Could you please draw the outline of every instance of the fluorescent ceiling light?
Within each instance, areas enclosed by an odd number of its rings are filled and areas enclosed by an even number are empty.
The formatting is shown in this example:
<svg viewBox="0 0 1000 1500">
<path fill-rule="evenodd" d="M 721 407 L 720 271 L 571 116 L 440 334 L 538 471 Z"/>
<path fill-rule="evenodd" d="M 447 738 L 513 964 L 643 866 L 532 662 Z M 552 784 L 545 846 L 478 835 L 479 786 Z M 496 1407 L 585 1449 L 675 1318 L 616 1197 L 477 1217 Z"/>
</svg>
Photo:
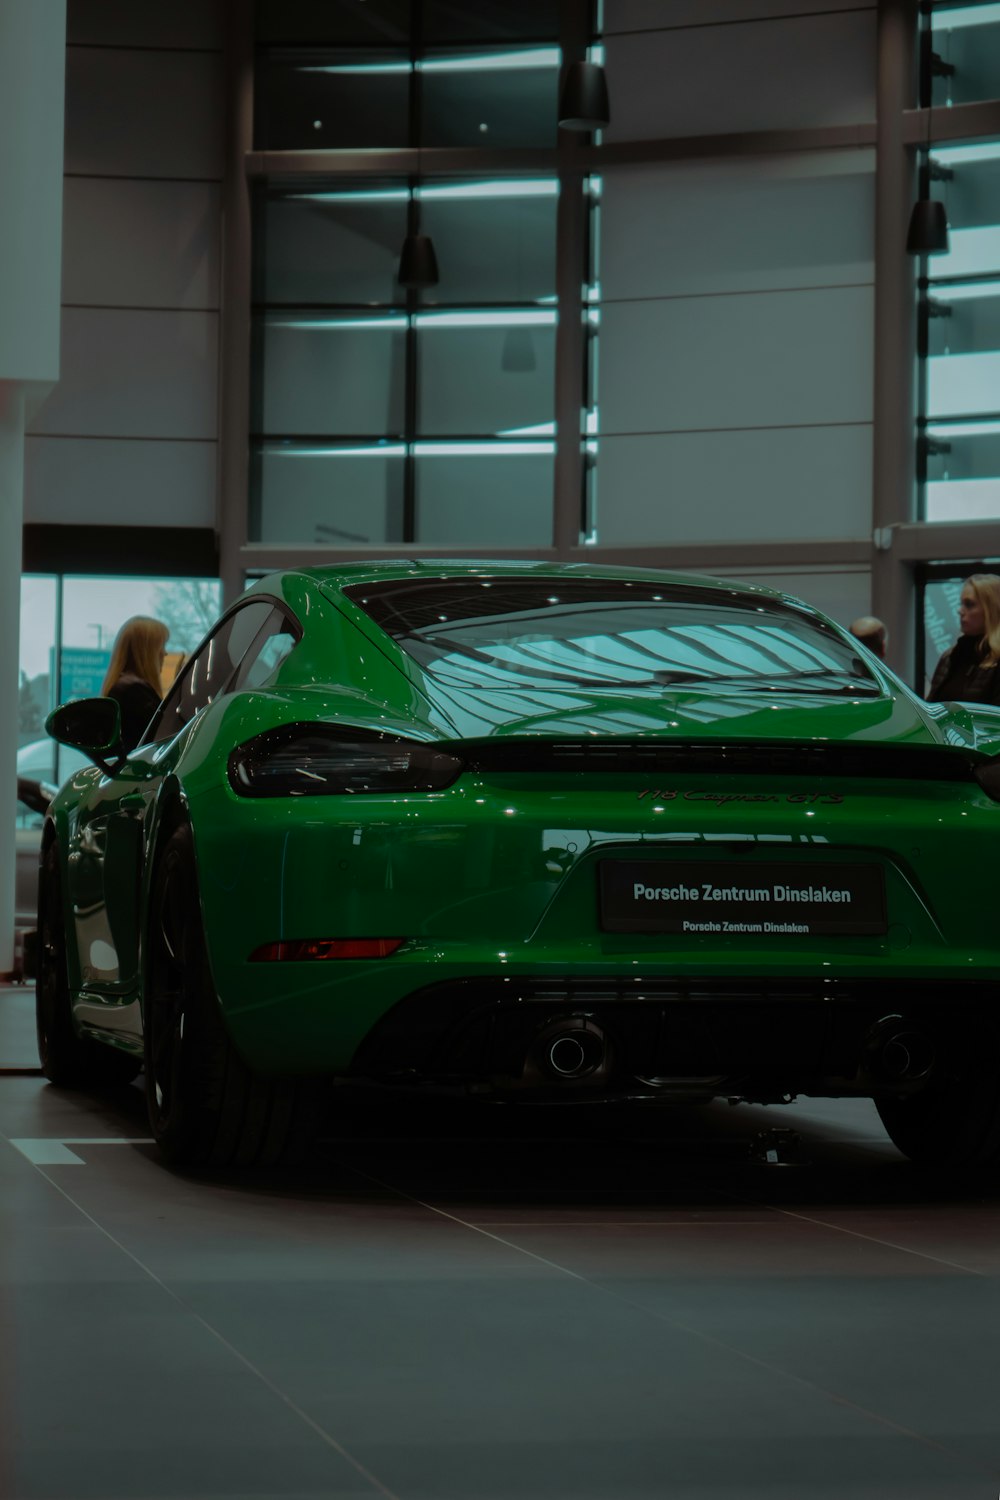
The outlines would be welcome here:
<svg viewBox="0 0 1000 1500">
<path fill-rule="evenodd" d="M 316 331 L 394 330 L 407 328 L 408 324 L 406 316 L 389 316 L 382 318 L 274 318 L 267 316 L 265 325 L 268 330 L 277 328 Z"/>
<path fill-rule="evenodd" d="M 963 301 L 1000 296 L 1000 280 L 985 280 L 981 282 L 958 284 L 939 284 L 932 282 L 929 287 L 929 295 L 933 301 Z"/>
<path fill-rule="evenodd" d="M 561 60 L 560 49 L 551 47 L 504 52 L 460 56 L 454 55 L 422 59 L 417 66 L 423 72 L 458 72 L 553 68 L 559 67 Z"/>
<path fill-rule="evenodd" d="M 406 455 L 406 445 L 400 443 L 388 444 L 371 446 L 341 446 L 337 447 L 329 446 L 297 447 L 265 446 L 262 451 L 266 457 L 355 457 L 366 456 L 397 457 Z"/>
<path fill-rule="evenodd" d="M 968 164 L 996 160 L 1000 160 L 1000 140 L 977 144 L 946 146 L 931 145 L 929 154 L 932 160 L 946 166 Z"/>
<path fill-rule="evenodd" d="M 496 435 L 504 438 L 513 437 L 544 437 L 555 436 L 556 427 L 554 421 L 535 425 L 503 430 Z"/>
<path fill-rule="evenodd" d="M 392 60 L 349 63 L 302 65 L 296 69 L 301 72 L 337 75 L 392 75 L 407 74 L 414 70 L 429 73 L 552 69 L 560 67 L 561 55 L 558 48 L 533 48 L 516 51 L 501 51 L 486 54 L 446 55 L 418 60 L 415 65 L 410 60 Z"/>
<path fill-rule="evenodd" d="M 412 446 L 416 456 L 464 457 L 475 456 L 503 457 L 516 456 L 538 456 L 554 454 L 555 442 L 457 442 L 451 443 L 418 441 Z"/>
<path fill-rule="evenodd" d="M 504 180 L 437 185 L 417 188 L 416 197 L 426 201 L 442 201 L 456 199 L 489 199 L 543 197 L 557 197 L 559 189 L 558 179 L 510 179 Z"/>
<path fill-rule="evenodd" d="M 390 189 L 314 192 L 289 194 L 286 196 L 297 201 L 342 202 L 408 202 L 410 194 L 406 188 Z"/>
<path fill-rule="evenodd" d="M 1000 21 L 1000 4 L 986 3 L 961 6 L 953 10 L 940 10 L 933 13 L 932 26 L 933 32 L 977 25 L 993 24 Z"/>
<path fill-rule="evenodd" d="M 540 310 L 526 311 L 509 311 L 457 312 L 435 312 L 419 313 L 414 316 L 415 326 L 419 328 L 430 327 L 444 328 L 449 327 L 471 327 L 552 326 L 557 322 L 557 311 Z"/>
<path fill-rule="evenodd" d="M 559 190 L 558 179 L 512 179 L 477 182 L 461 182 L 417 187 L 414 196 L 423 201 L 479 200 L 544 197 L 557 197 Z M 410 196 L 408 188 L 306 192 L 286 195 L 298 201 L 335 202 L 407 202 Z"/>
<path fill-rule="evenodd" d="M 1000 419 L 995 420 L 973 421 L 928 425 L 926 432 L 927 436 L 936 440 L 947 441 L 952 438 L 991 436 L 1000 436 Z"/>
<path fill-rule="evenodd" d="M 401 61 L 367 62 L 321 65 L 301 65 L 295 70 L 300 72 L 336 75 L 374 75 L 409 74 L 412 70 L 412 63 L 408 60 Z"/>
</svg>

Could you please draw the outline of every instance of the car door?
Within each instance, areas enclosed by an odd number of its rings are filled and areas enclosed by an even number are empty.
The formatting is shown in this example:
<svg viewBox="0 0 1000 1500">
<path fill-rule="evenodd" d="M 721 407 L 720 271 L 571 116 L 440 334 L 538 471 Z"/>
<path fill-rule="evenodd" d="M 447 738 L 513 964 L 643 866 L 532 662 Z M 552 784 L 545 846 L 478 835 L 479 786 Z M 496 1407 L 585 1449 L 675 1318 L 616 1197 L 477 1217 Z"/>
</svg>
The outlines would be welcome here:
<svg viewBox="0 0 1000 1500">
<path fill-rule="evenodd" d="M 163 780 L 176 764 L 170 744 L 229 683 L 275 608 L 270 599 L 248 600 L 227 615 L 184 667 L 143 737 L 112 779 L 87 771 L 96 783 L 91 794 L 80 807 L 71 839 L 68 871 L 81 983 L 92 999 L 119 1006 L 137 994 L 139 981 L 140 899 L 145 826 L 150 807 Z M 88 1010 L 88 1024 L 97 1024 Z"/>
</svg>

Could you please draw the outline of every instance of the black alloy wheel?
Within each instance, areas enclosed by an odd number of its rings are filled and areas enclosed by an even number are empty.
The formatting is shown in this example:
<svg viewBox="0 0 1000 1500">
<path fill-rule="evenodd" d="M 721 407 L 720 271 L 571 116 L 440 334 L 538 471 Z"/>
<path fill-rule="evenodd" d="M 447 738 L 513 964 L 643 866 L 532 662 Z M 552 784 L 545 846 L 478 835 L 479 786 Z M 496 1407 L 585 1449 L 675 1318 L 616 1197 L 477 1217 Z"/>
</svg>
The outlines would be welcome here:
<svg viewBox="0 0 1000 1500">
<path fill-rule="evenodd" d="M 254 1074 L 242 1060 L 228 1034 L 212 980 L 198 892 L 196 861 L 191 827 L 184 823 L 168 837 L 154 869 L 148 913 L 144 986 L 144 1018 L 146 1090 L 151 1131 L 166 1159 L 177 1167 L 221 1167 L 271 1165 L 297 1158 L 310 1143 L 319 1088 L 313 1080 L 266 1078 Z"/>
<path fill-rule="evenodd" d="M 142 1064 L 133 1054 L 78 1034 L 74 1025 L 68 976 L 66 935 L 59 850 L 54 838 L 46 845 L 42 857 L 39 884 L 38 945 L 38 969 L 36 983 L 36 1027 L 39 1058 L 44 1076 L 56 1086 L 71 1088 L 104 1088 L 128 1084 L 136 1077 Z"/>
<path fill-rule="evenodd" d="M 933 1170 L 988 1168 L 1000 1165 L 1000 1020 L 986 1017 L 963 1042 L 962 1055 L 945 1059 L 919 1093 L 903 1097 L 877 1096 L 874 1101 L 883 1124 L 894 1145 L 914 1163 Z"/>
</svg>

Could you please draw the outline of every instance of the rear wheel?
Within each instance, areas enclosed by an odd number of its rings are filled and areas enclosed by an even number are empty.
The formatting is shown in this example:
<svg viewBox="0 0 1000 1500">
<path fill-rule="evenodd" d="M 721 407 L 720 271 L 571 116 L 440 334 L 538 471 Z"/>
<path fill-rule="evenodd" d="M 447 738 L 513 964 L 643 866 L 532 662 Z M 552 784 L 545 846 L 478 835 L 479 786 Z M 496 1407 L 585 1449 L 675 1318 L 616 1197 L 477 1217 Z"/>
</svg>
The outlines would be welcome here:
<svg viewBox="0 0 1000 1500">
<path fill-rule="evenodd" d="M 242 1166 L 275 1164 L 297 1158 L 308 1146 L 314 1124 L 319 1086 L 312 1080 L 262 1078 L 247 1068 L 228 1035 L 211 978 L 197 889 L 194 849 L 190 827 L 182 825 L 167 839 L 154 870 L 149 910 L 144 993 L 145 1064 L 147 1101 L 152 1132 L 165 1157 L 176 1166 Z"/>
<path fill-rule="evenodd" d="M 52 1083 L 62 1087 L 95 1088 L 128 1084 L 138 1074 L 141 1064 L 133 1055 L 79 1035 L 74 1027 L 68 978 L 66 933 L 58 846 L 53 839 L 43 853 L 39 884 L 38 967 L 36 983 L 36 1025 L 39 1057 L 43 1073 Z"/>
<path fill-rule="evenodd" d="M 994 1022 L 966 1041 L 967 1062 L 945 1061 L 919 1093 L 899 1098 L 875 1098 L 875 1103 L 885 1129 L 894 1145 L 916 1164 L 934 1169 L 985 1168 L 1000 1164 L 1000 1027 Z"/>
</svg>

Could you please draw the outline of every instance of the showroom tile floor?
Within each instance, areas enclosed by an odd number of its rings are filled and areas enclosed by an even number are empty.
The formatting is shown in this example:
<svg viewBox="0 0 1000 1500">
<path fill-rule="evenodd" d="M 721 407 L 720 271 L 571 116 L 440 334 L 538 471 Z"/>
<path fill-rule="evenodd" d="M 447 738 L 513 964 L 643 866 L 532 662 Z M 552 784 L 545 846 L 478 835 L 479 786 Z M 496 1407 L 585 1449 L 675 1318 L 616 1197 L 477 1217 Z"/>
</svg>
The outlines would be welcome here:
<svg viewBox="0 0 1000 1500">
<path fill-rule="evenodd" d="M 1000 1199 L 993 1185 L 927 1182 L 892 1150 L 869 1104 L 821 1101 L 781 1110 L 718 1105 L 673 1116 L 604 1109 L 573 1111 L 343 1105 L 308 1164 L 292 1173 L 198 1179 L 165 1171 L 148 1142 L 140 1087 L 100 1098 L 56 1091 L 26 1070 L 34 1066 L 31 990 L 0 990 L 0 1170 L 0 1500 L 569 1500 L 794 1500 L 993 1500 L 1000 1486 Z M 802 1142 L 787 1166 L 762 1161 L 761 1131 L 795 1129 Z"/>
</svg>

